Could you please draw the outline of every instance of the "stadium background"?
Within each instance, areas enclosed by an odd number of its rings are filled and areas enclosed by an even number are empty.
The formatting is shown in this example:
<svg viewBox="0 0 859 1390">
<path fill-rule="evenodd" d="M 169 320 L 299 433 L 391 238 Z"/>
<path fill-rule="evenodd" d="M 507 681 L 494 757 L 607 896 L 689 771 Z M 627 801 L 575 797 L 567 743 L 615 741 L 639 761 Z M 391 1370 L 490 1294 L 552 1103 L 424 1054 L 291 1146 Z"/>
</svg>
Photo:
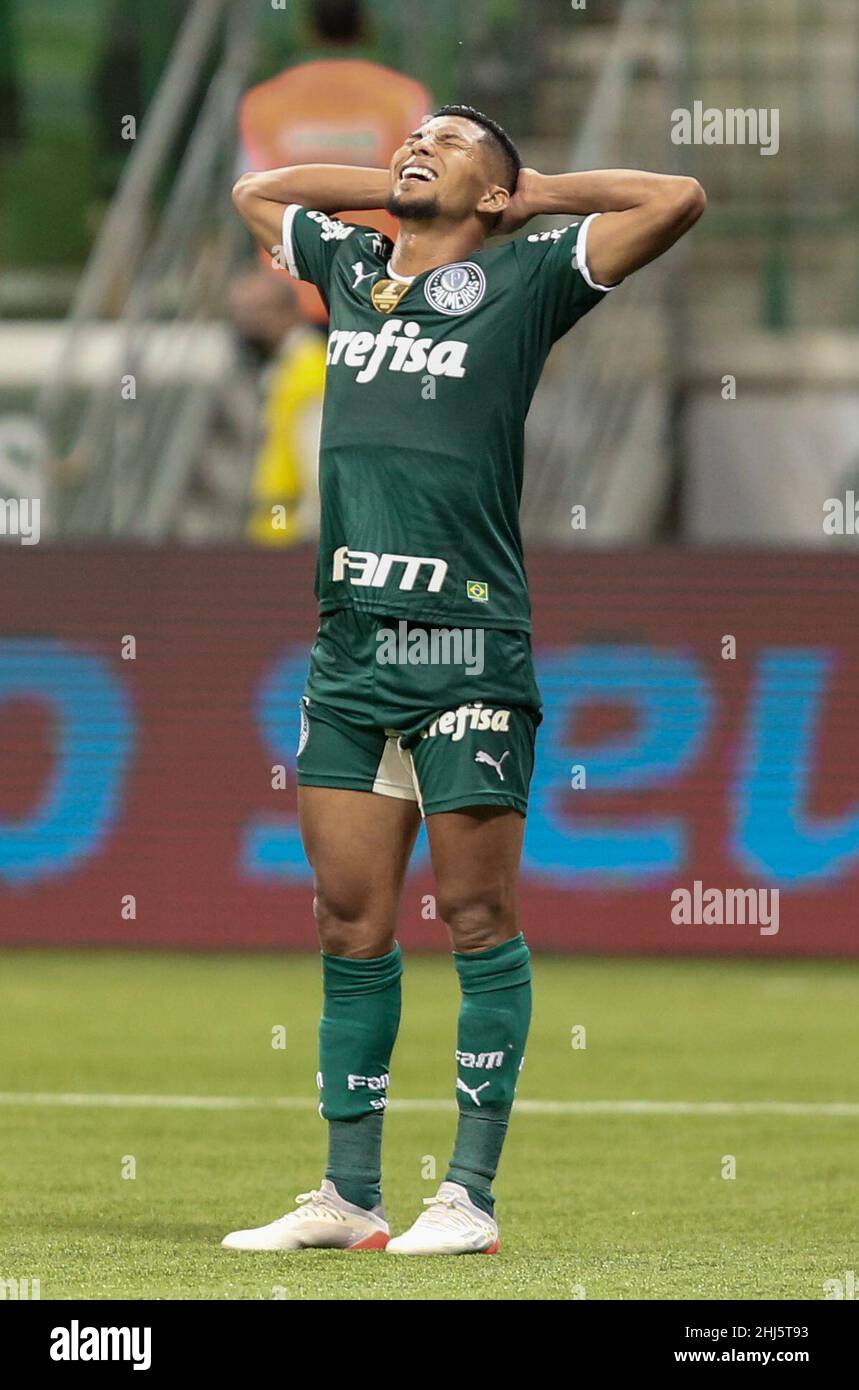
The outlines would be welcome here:
<svg viewBox="0 0 859 1390">
<path fill-rule="evenodd" d="M 523 918 L 534 945 L 569 950 L 855 953 L 859 834 L 856 721 L 859 680 L 856 535 L 826 532 L 824 504 L 859 482 L 855 441 L 859 412 L 856 108 L 859 21 L 848 4 L 774 0 L 754 6 L 697 0 L 590 4 L 583 11 L 556 3 L 397 4 L 377 1 L 360 55 L 392 65 L 443 99 L 461 98 L 494 111 L 543 170 L 619 163 L 693 172 L 707 187 L 711 208 L 692 238 L 630 284 L 556 349 L 530 417 L 523 520 L 535 599 L 535 640 L 546 705 L 525 860 Z M 3 321 L 0 327 L 0 496 L 42 499 L 39 546 L 5 535 L 0 551 L 3 633 L 0 661 L 0 939 L 11 942 L 311 947 L 308 876 L 297 839 L 292 761 L 301 670 L 314 632 L 311 534 L 286 547 L 248 544 L 246 524 L 253 486 L 255 373 L 230 314 L 231 287 L 254 259 L 228 198 L 241 153 L 237 110 L 244 90 L 319 52 L 304 6 L 260 3 L 3 3 Z M 782 926 L 772 939 L 747 926 L 675 926 L 669 892 L 698 880 L 708 887 L 779 888 Z M 694 104 L 778 110 L 779 149 L 671 143 L 672 110 Z M 404 908 L 403 941 L 441 949 L 441 926 L 420 914 L 429 883 L 420 854 Z M 133 922 L 119 912 L 126 893 L 138 901 Z M 737 659 L 723 659 L 724 636 L 737 637 Z M 131 140 L 119 134 L 130 113 L 140 122 Z M 286 767 L 286 786 L 272 790 L 272 768 Z M 123 659 L 124 637 L 137 639 L 135 660 Z"/>
<path fill-rule="evenodd" d="M 470 100 L 507 124 L 529 163 L 546 171 L 633 165 L 697 175 L 710 196 L 706 217 L 673 253 L 637 276 L 554 350 L 530 418 L 523 518 L 535 608 L 535 649 L 546 706 L 523 866 L 522 919 L 532 946 L 536 1009 L 497 1191 L 505 1251 L 493 1261 L 405 1261 L 314 1250 L 297 1260 L 226 1258 L 222 1233 L 270 1218 L 318 1179 L 323 1140 L 314 1084 L 320 990 L 310 886 L 295 823 L 296 698 L 313 632 L 312 422 L 321 343 L 282 281 L 266 280 L 228 195 L 242 165 L 241 97 L 305 59 L 331 59 L 308 29 L 308 0 L 0 0 L 0 1165 L 3 1215 L 0 1297 L 81 1299 L 812 1299 L 855 1296 L 859 833 L 859 559 L 854 525 L 859 414 L 859 10 L 848 0 L 378 0 L 367 0 L 372 27 L 354 60 L 384 62 L 441 100 Z M 420 848 L 401 906 L 406 996 L 385 1135 L 385 1202 L 393 1230 L 403 1230 L 444 1169 L 456 1110 L 451 1053 L 459 995 Z M 779 929 L 671 921 L 672 891 L 705 888 L 780 891 Z M 672 112 L 695 106 L 779 113 L 779 148 L 671 142 Z M 329 81 L 302 140 L 368 143 L 372 128 L 331 120 L 339 88 Z M 257 524 L 280 487 L 292 524 L 282 535 Z M 39 544 L 22 544 L 22 502 L 41 502 Z M 368 105 L 394 84 L 367 82 Z"/>
</svg>

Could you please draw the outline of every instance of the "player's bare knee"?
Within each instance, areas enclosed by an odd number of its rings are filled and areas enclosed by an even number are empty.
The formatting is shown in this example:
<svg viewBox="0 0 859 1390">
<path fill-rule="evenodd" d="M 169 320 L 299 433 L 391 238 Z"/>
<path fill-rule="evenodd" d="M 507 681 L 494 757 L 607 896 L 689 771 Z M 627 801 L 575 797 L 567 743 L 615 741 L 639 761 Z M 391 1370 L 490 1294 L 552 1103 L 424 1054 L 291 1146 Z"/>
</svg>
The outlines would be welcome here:
<svg viewBox="0 0 859 1390">
<path fill-rule="evenodd" d="M 470 952 L 488 949 L 501 944 L 515 935 L 518 929 L 515 902 L 506 892 L 475 897 L 455 897 L 440 902 L 440 911 L 448 928 L 454 949 L 460 952 Z"/>
<path fill-rule="evenodd" d="M 321 947 L 328 955 L 348 955 L 351 947 L 355 942 L 357 922 L 355 914 L 351 913 L 318 889 L 313 898 L 313 911 Z"/>
<path fill-rule="evenodd" d="M 393 948 L 395 931 L 393 923 L 379 919 L 351 906 L 347 903 L 339 903 L 317 889 L 313 902 L 313 910 L 321 947 L 326 954 L 355 959 L 374 958 L 387 953 Z"/>
</svg>

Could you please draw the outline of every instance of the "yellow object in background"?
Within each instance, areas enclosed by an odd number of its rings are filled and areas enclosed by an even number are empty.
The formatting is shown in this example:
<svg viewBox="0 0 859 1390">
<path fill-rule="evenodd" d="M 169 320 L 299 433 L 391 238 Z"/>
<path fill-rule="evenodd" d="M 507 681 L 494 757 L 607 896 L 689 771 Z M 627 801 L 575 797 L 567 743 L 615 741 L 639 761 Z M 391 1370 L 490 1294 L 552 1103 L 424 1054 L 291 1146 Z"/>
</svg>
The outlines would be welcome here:
<svg viewBox="0 0 859 1390">
<path fill-rule="evenodd" d="M 317 537 L 319 508 L 317 477 L 319 432 L 326 365 L 326 343 L 321 333 L 301 326 L 286 336 L 282 352 L 270 370 L 264 390 L 263 442 L 255 464 L 251 495 L 251 512 L 247 528 L 248 539 L 256 545 L 284 547 Z"/>
</svg>

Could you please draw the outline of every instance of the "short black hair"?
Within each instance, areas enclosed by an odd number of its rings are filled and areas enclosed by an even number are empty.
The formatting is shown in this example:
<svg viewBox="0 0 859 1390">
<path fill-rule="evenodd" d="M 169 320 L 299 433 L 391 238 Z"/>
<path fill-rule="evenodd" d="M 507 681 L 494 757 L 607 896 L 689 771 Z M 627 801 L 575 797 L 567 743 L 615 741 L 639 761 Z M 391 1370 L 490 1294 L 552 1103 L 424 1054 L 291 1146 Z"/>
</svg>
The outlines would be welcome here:
<svg viewBox="0 0 859 1390">
<path fill-rule="evenodd" d="M 365 17 L 363 0 L 313 0 L 311 7 L 311 20 L 316 31 L 325 40 L 336 42 L 347 42 L 362 39 L 365 29 Z"/>
<path fill-rule="evenodd" d="M 448 104 L 433 113 L 432 118 L 447 116 L 462 117 L 481 127 L 491 139 L 502 157 L 505 169 L 505 186 L 511 194 L 515 192 L 523 162 L 518 150 L 507 132 L 494 120 L 482 112 L 470 106 L 461 104 Z"/>
</svg>

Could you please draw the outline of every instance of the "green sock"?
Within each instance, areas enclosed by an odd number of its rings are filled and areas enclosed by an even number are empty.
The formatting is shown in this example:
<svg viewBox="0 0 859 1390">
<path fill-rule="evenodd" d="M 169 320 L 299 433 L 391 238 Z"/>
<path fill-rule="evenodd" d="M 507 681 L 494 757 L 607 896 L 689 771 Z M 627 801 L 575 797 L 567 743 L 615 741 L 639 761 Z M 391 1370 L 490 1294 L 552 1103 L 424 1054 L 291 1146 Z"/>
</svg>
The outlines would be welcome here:
<svg viewBox="0 0 859 1390">
<path fill-rule="evenodd" d="M 475 1205 L 491 1216 L 495 1207 L 492 1188 L 506 1134 L 530 1022 L 531 1006 L 530 953 L 521 932 L 518 936 L 492 949 L 475 953 L 453 953 L 462 993 L 457 1050 L 457 1097 L 459 1116 L 454 1152 L 445 1180 L 463 1184 Z"/>
<path fill-rule="evenodd" d="M 400 1021 L 402 961 L 399 944 L 389 954 L 365 961 L 322 954 L 324 1007 L 319 1033 L 320 1072 L 317 1078 L 321 1096 L 320 1115 L 329 1122 L 328 1162 L 325 1173 L 345 1200 L 369 1210 L 380 1203 L 382 1123 L 387 1100 L 390 1060 Z"/>
</svg>

